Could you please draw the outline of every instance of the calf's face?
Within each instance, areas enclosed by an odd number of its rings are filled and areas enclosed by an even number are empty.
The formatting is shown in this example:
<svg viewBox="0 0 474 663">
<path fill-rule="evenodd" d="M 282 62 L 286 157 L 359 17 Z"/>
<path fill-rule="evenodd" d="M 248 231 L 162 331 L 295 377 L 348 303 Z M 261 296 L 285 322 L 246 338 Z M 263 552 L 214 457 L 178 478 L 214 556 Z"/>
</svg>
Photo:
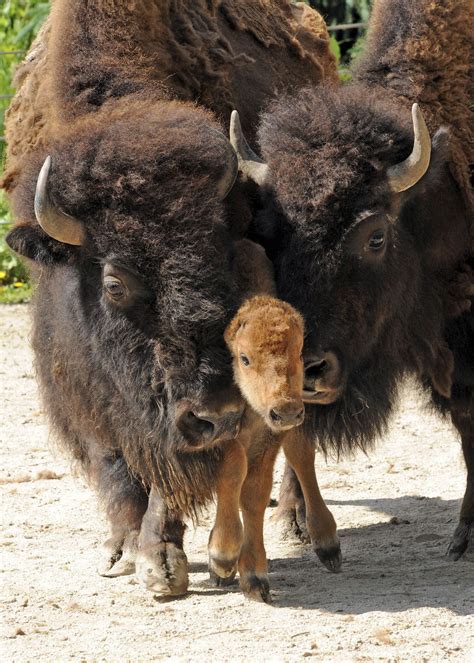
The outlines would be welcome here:
<svg viewBox="0 0 474 663">
<path fill-rule="evenodd" d="M 233 358 L 234 379 L 247 402 L 264 420 L 271 429 L 277 432 L 287 430 L 301 424 L 304 418 L 304 407 L 302 399 L 303 381 L 303 363 L 302 352 L 304 335 L 302 318 L 294 309 L 284 302 L 265 296 L 256 296 L 245 302 L 226 330 L 225 337 Z"/>
</svg>

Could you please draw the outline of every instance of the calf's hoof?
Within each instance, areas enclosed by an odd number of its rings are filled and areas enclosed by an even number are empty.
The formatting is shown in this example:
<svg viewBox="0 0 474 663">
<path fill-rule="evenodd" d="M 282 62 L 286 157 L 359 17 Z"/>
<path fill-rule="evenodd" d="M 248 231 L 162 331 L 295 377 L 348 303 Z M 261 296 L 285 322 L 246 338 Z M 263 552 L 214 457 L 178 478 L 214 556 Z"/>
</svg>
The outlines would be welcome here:
<svg viewBox="0 0 474 663">
<path fill-rule="evenodd" d="M 235 572 L 231 575 L 226 577 L 222 577 L 218 575 L 209 568 L 209 576 L 210 582 L 213 586 L 218 587 L 228 587 L 233 585 L 236 583 L 235 576 Z"/>
<path fill-rule="evenodd" d="M 99 575 L 110 578 L 133 574 L 135 571 L 135 561 L 137 550 L 137 543 L 138 531 L 132 531 L 125 536 L 122 534 L 111 537 L 102 545 L 102 558 L 98 565 L 98 571 Z"/>
<path fill-rule="evenodd" d="M 314 550 L 319 559 L 328 570 L 333 573 L 338 573 L 341 571 L 342 557 L 339 540 L 330 544 L 324 546 L 317 544 L 313 545 Z"/>
<path fill-rule="evenodd" d="M 269 604 L 273 602 L 270 593 L 270 587 L 267 575 L 258 576 L 258 575 L 251 573 L 245 573 L 240 575 L 240 586 L 246 597 L 252 600 Z"/>
<path fill-rule="evenodd" d="M 460 559 L 469 549 L 469 553 L 474 555 L 473 533 L 474 527 L 474 522 L 469 522 L 465 520 L 461 520 L 458 525 L 453 535 L 453 537 L 447 551 L 448 557 L 454 561 Z"/>
<path fill-rule="evenodd" d="M 237 570 L 237 565 L 238 559 L 225 559 L 216 555 L 209 553 L 209 572 L 211 581 L 213 581 L 216 586 L 227 586 L 233 583 Z"/>
<path fill-rule="evenodd" d="M 139 550 L 136 557 L 136 575 L 142 585 L 150 591 L 166 596 L 181 596 L 187 592 L 188 584 L 187 558 L 183 550 L 172 543 L 166 542 L 161 542 L 156 546 Z"/>
</svg>

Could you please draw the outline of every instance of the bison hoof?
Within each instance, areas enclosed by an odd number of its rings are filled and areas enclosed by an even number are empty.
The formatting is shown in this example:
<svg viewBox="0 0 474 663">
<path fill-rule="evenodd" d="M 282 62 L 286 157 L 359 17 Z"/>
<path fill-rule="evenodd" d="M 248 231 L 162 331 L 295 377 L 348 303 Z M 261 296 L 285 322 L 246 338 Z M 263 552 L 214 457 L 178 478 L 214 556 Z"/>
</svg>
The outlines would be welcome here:
<svg viewBox="0 0 474 663">
<path fill-rule="evenodd" d="M 179 596 L 186 593 L 188 586 L 187 558 L 183 550 L 172 543 L 162 542 L 151 549 L 139 550 L 136 557 L 136 574 L 139 580 L 149 591 L 166 596 Z"/>
<path fill-rule="evenodd" d="M 455 531 L 447 552 L 448 557 L 454 561 L 459 559 L 469 550 L 469 552 L 473 552 L 474 545 L 472 544 L 473 538 L 472 536 L 474 528 L 474 522 L 460 521 Z"/>
<path fill-rule="evenodd" d="M 249 573 L 240 575 L 240 585 L 242 590 L 246 597 L 252 600 L 269 604 L 272 602 L 269 583 L 267 575 L 259 576 L 255 574 Z"/>
<path fill-rule="evenodd" d="M 342 560 L 342 556 L 339 542 L 338 541 L 325 546 L 314 545 L 314 550 L 319 559 L 328 570 L 333 573 L 339 573 L 341 570 Z"/>
<path fill-rule="evenodd" d="M 137 548 L 137 543 L 138 531 L 132 531 L 124 537 L 123 535 L 112 537 L 103 544 L 102 551 L 102 558 L 98 566 L 98 571 L 99 575 L 110 578 L 133 574 L 135 571 L 135 560 Z"/>
<path fill-rule="evenodd" d="M 274 514 L 271 516 L 271 520 L 279 523 L 281 536 L 284 540 L 297 538 L 303 543 L 310 543 L 310 538 L 307 531 L 306 526 L 303 522 L 298 521 L 296 512 L 294 509 L 290 510 L 285 510 L 283 511 L 277 508 Z"/>
</svg>

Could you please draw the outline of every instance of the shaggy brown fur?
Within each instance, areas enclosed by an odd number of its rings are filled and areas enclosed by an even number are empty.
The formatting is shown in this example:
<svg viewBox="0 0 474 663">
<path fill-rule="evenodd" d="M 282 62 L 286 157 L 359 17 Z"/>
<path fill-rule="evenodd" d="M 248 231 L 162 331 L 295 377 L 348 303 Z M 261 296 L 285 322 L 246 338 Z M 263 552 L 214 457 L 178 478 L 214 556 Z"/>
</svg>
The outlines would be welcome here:
<svg viewBox="0 0 474 663">
<path fill-rule="evenodd" d="M 471 241 L 474 225 L 474 201 L 468 167 L 473 158 L 472 45 L 473 5 L 470 0 L 382 0 L 375 5 L 372 32 L 354 82 L 338 89 L 326 85 L 304 90 L 293 97 L 278 100 L 264 116 L 260 131 L 261 149 L 269 167 L 265 197 L 267 203 L 260 225 L 275 263 L 278 294 L 303 313 L 307 330 L 305 383 L 313 404 L 306 407 L 305 428 L 313 431 L 315 441 L 339 452 L 359 446 L 366 447 L 386 430 L 401 379 L 409 372 L 432 390 L 433 402 L 442 410 L 449 411 L 461 435 L 469 477 L 459 525 L 450 552 L 455 559 L 465 552 L 474 523 L 474 440 L 471 426 L 460 426 L 461 417 L 473 421 L 474 344 L 469 277 L 474 262 Z M 408 106 L 419 101 L 431 129 L 432 145 L 430 167 L 416 185 L 395 194 L 388 177 L 391 167 L 407 158 L 413 147 L 413 131 Z M 337 374 L 337 390 L 328 380 Z"/>
<path fill-rule="evenodd" d="M 109 3 L 98 0 L 85 9 L 81 3 L 63 0 L 56 0 L 51 17 L 46 23 L 16 76 L 17 93 L 6 115 L 7 161 L 4 186 L 11 191 L 22 160 L 29 151 L 47 144 L 56 131 L 54 123 L 58 117 L 65 119 L 97 108 L 114 97 L 133 95 L 145 89 L 156 98 L 176 97 L 185 100 L 195 100 L 213 110 L 226 126 L 233 107 L 239 108 L 245 129 L 251 136 L 255 132 L 257 115 L 267 100 L 279 91 L 294 89 L 310 82 L 337 78 L 335 60 L 330 52 L 328 33 L 320 16 L 312 10 L 292 6 L 285 0 L 257 3 L 240 0 L 224 2 L 199 0 L 186 7 L 177 0 L 142 0 L 134 5 Z M 96 26 L 89 35 L 89 15 Z M 91 40 L 87 48 L 82 47 L 81 39 Z"/>
<path fill-rule="evenodd" d="M 355 79 L 374 89 L 376 95 L 391 99 L 403 107 L 409 108 L 415 99 L 420 105 L 432 135 L 442 124 L 450 128 L 450 165 L 463 193 L 467 198 L 470 205 L 474 210 L 474 195 L 469 165 L 474 169 L 474 37 L 473 33 L 474 17 L 474 3 L 470 0 L 424 0 L 420 2 L 375 2 L 364 52 L 355 69 Z"/>
</svg>

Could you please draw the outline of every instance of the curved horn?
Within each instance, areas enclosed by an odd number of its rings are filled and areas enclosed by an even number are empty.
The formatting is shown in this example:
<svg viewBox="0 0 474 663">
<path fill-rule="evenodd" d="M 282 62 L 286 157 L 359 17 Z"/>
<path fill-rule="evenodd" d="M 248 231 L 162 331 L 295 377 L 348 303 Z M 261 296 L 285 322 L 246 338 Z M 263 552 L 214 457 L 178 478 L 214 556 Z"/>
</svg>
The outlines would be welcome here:
<svg viewBox="0 0 474 663">
<path fill-rule="evenodd" d="M 230 128 L 230 141 L 237 155 L 239 167 L 240 171 L 247 177 L 254 181 L 257 185 L 261 186 L 267 181 L 269 169 L 267 164 L 255 154 L 248 144 L 243 134 L 238 112 L 234 110 L 231 115 Z"/>
<path fill-rule="evenodd" d="M 37 180 L 34 202 L 34 209 L 37 220 L 42 229 L 51 237 L 56 240 L 66 244 L 79 245 L 83 243 L 85 236 L 85 232 L 83 224 L 76 219 L 66 214 L 52 204 L 48 192 L 48 179 L 52 161 L 50 155 L 45 159 Z"/>
<path fill-rule="evenodd" d="M 418 104 L 414 103 L 412 107 L 412 115 L 414 134 L 414 142 L 412 151 L 409 157 L 402 162 L 391 167 L 387 170 L 387 174 L 391 188 L 395 192 L 401 192 L 407 190 L 418 182 L 426 172 L 429 166 L 431 153 L 431 141 L 429 132 Z"/>
<path fill-rule="evenodd" d="M 226 160 L 222 177 L 220 179 L 217 184 L 217 188 L 219 197 L 222 201 L 229 194 L 234 184 L 238 174 L 238 164 L 237 157 L 228 139 L 222 132 L 212 128 L 211 130 L 213 134 L 218 136 L 224 144 L 226 152 Z"/>
</svg>

